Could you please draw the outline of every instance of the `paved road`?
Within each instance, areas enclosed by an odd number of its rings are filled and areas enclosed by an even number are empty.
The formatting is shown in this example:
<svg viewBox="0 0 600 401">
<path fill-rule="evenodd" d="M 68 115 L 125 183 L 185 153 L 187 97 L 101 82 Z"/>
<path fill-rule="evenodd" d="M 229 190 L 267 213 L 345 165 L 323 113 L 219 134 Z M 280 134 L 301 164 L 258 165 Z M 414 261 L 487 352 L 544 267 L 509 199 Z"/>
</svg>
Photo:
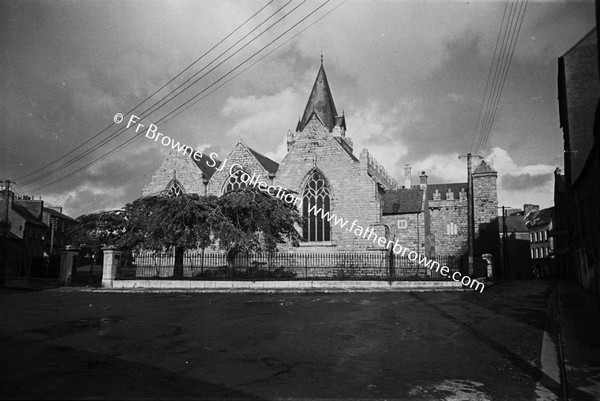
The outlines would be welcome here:
<svg viewBox="0 0 600 401">
<path fill-rule="evenodd" d="M 346 399 L 351 398 L 374 399 L 520 400 L 557 399 L 561 395 L 559 372 L 552 364 L 555 356 L 552 311 L 555 291 L 552 283 L 543 281 L 525 281 L 498 285 L 480 292 L 313 294 L 122 294 L 55 290 L 31 292 L 0 290 L 0 353 L 2 360 L 0 371 L 1 398 L 137 398 Z"/>
</svg>

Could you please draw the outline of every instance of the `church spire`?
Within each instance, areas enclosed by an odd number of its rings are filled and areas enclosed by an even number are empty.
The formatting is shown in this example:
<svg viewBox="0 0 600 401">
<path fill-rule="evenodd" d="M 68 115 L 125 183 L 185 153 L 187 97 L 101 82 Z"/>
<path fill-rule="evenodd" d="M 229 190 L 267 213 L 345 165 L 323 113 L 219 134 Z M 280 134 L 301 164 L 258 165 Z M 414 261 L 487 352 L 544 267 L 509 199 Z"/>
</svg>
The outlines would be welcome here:
<svg viewBox="0 0 600 401">
<path fill-rule="evenodd" d="M 314 113 L 327 129 L 331 132 L 336 123 L 337 112 L 334 103 L 323 65 L 323 58 L 321 54 L 321 64 L 303 115 L 297 126 L 297 131 L 302 131 L 311 118 Z"/>
</svg>

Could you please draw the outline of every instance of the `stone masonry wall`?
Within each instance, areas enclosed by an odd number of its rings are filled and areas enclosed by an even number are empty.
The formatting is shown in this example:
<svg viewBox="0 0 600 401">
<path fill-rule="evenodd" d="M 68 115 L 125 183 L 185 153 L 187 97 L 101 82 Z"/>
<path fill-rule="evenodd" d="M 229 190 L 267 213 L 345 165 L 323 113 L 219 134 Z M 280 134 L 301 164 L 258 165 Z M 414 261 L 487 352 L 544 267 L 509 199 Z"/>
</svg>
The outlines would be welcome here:
<svg viewBox="0 0 600 401">
<path fill-rule="evenodd" d="M 468 231 L 468 202 L 466 197 L 460 199 L 458 194 L 454 194 L 454 199 L 447 199 L 445 194 L 441 194 L 441 200 L 428 200 L 429 211 L 430 231 L 430 237 L 433 241 L 433 250 L 436 255 L 448 256 L 453 255 L 457 256 L 462 254 L 467 251 Z M 457 234 L 448 234 L 447 228 L 450 223 L 456 224 L 458 232 Z"/>
<path fill-rule="evenodd" d="M 204 185 L 202 181 L 202 172 L 196 165 L 187 152 L 185 154 L 172 151 L 164 161 L 152 177 L 151 181 L 142 190 L 142 196 L 147 196 L 156 194 L 166 189 L 173 178 L 176 178 L 184 188 L 186 193 L 197 193 L 204 196 Z"/>
<path fill-rule="evenodd" d="M 229 179 L 231 167 L 236 163 L 242 166 L 243 170 L 252 176 L 253 174 L 260 175 L 259 182 L 263 181 L 268 184 L 272 184 L 267 170 L 258 162 L 256 158 L 248 149 L 245 144 L 239 142 L 234 148 L 223 162 L 219 168 L 212 177 L 207 187 L 207 191 L 209 195 L 222 196 L 224 188 Z"/>
<path fill-rule="evenodd" d="M 374 232 L 380 236 L 385 236 L 385 227 L 381 225 L 380 200 L 375 183 L 367 174 L 367 164 L 368 152 L 361 153 L 360 160 L 354 160 L 348 154 L 320 122 L 313 117 L 301 132 L 295 133 L 288 152 L 280 165 L 274 184 L 293 190 L 301 194 L 311 172 L 316 168 L 322 172 L 329 184 L 331 200 L 331 212 L 348 221 L 347 228 L 355 218 L 361 227 L 376 226 Z M 346 251 L 362 251 L 381 248 L 376 244 L 336 225 L 332 222 L 331 227 L 332 231 L 330 243 L 315 244 L 311 243 L 303 244 L 302 248 L 292 248 L 300 251 L 323 251 L 327 252 Z"/>
<path fill-rule="evenodd" d="M 399 244 L 410 251 L 414 251 L 424 255 L 425 249 L 425 222 L 424 213 L 411 213 L 413 214 L 389 215 L 382 216 L 382 222 L 389 227 L 389 239 L 392 240 L 397 239 Z"/>
<path fill-rule="evenodd" d="M 475 237 L 474 250 L 475 256 L 478 257 L 483 253 L 490 253 L 497 259 L 499 255 L 498 208 L 497 210 L 498 203 L 496 182 L 497 174 L 495 173 L 473 174 L 474 202 Z"/>
</svg>

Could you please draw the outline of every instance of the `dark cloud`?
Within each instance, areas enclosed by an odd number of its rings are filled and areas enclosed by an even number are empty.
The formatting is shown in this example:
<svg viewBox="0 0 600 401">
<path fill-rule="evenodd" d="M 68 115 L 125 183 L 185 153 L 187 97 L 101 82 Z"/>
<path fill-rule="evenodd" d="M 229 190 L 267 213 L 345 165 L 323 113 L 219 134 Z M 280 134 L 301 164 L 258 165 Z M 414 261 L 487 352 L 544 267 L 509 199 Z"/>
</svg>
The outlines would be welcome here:
<svg viewBox="0 0 600 401">
<path fill-rule="evenodd" d="M 525 174 L 516 175 L 506 174 L 501 177 L 501 184 L 505 190 L 530 190 L 536 188 L 541 187 L 548 183 L 553 177 L 553 173 L 548 173 L 546 174 L 541 174 L 537 175 Z"/>
<path fill-rule="evenodd" d="M 471 141 L 503 8 L 501 2 L 422 2 L 414 1 L 395 2 L 379 1 L 349 2 L 251 69 L 168 123 L 159 124 L 159 131 L 191 146 L 204 145 L 224 158 L 240 137 L 261 152 L 273 152 L 302 112 L 323 53 L 325 65 L 338 111 L 346 110 L 350 137 L 366 141 L 373 154 L 391 171 L 435 155 L 464 154 Z M 144 1 L 51 1 L 0 1 L 0 170 L 4 177 L 23 182 L 21 177 L 59 158 L 109 125 L 116 112 L 126 112 L 214 45 L 264 4 L 264 0 Z M 517 165 L 559 163 L 561 144 L 556 101 L 556 59 L 594 25 L 593 3 L 532 2 L 529 7 L 489 145 L 507 149 Z M 58 174 L 23 187 L 26 192 L 71 172 L 75 174 L 30 195 L 49 197 L 75 214 L 119 206 L 137 197 L 165 156 L 160 144 L 144 143 L 125 148 L 89 169 L 82 166 L 116 146 L 131 135 L 131 131 Z M 144 120 L 152 123 L 211 84 L 298 19 L 290 16 L 276 29 L 260 38 L 251 48 L 232 58 L 160 111 Z M 258 107 L 223 115 L 222 110 L 234 99 L 254 99 L 272 109 L 268 126 L 258 128 L 250 123 L 266 113 Z M 211 53 L 178 81 L 185 80 L 215 58 L 219 51 Z M 309 1 L 295 15 L 300 17 L 316 7 Z M 263 14 L 263 18 L 282 5 L 275 1 Z M 109 130 L 96 139 L 106 139 L 115 130 Z M 445 176 L 431 177 L 444 182 Z"/>
</svg>

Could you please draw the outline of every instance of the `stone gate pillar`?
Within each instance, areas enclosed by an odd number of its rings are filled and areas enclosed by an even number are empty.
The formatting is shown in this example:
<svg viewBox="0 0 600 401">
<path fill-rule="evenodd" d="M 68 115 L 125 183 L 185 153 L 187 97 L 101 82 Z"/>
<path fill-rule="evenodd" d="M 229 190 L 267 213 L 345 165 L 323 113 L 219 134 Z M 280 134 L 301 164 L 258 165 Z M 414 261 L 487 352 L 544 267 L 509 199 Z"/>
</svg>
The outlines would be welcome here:
<svg viewBox="0 0 600 401">
<path fill-rule="evenodd" d="M 493 280 L 493 270 L 492 255 L 488 253 L 484 254 L 482 254 L 482 259 L 484 259 L 487 263 L 487 276 L 489 280 Z"/>
<path fill-rule="evenodd" d="M 67 249 L 61 251 L 60 265 L 59 276 L 59 284 L 66 286 L 71 285 L 72 281 L 72 275 L 73 271 L 76 267 L 79 250 L 67 247 Z"/>
<path fill-rule="evenodd" d="M 114 279 L 120 262 L 122 252 L 117 250 L 113 248 L 103 248 L 103 254 L 104 252 L 103 261 L 102 287 L 112 288 Z"/>
</svg>

